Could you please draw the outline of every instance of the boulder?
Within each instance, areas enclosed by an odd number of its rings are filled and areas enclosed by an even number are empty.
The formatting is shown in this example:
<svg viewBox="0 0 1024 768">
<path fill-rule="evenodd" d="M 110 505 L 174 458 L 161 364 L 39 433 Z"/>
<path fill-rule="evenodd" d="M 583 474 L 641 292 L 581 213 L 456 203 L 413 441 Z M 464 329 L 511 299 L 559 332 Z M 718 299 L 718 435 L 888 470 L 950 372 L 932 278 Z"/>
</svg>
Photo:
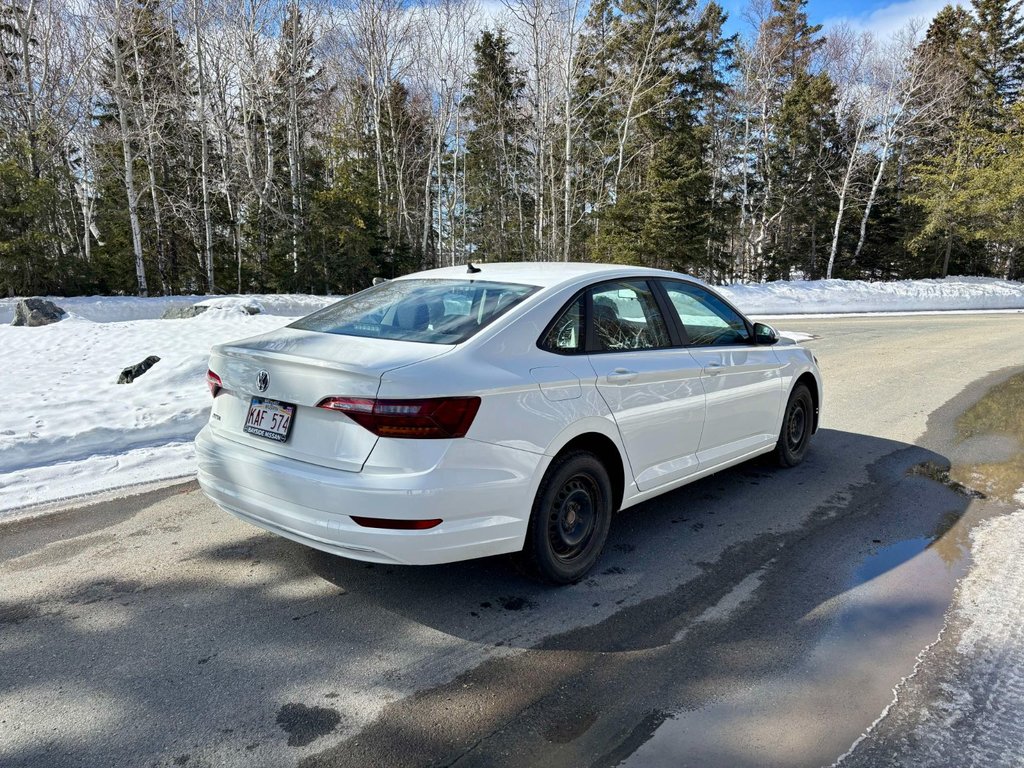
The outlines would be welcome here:
<svg viewBox="0 0 1024 768">
<path fill-rule="evenodd" d="M 67 313 L 52 302 L 36 297 L 19 300 L 16 306 L 14 319 L 10 325 L 34 327 L 50 324 L 63 319 Z"/>
<path fill-rule="evenodd" d="M 231 296 L 224 296 L 226 297 L 209 298 L 202 301 L 195 306 L 209 309 L 235 311 L 240 311 L 250 315 L 260 314 L 263 309 L 262 305 L 257 301 L 249 297 Z"/>
<path fill-rule="evenodd" d="M 161 316 L 161 319 L 186 319 L 195 317 L 207 311 L 208 307 L 196 304 L 192 305 L 180 306 L 182 305 L 168 307 Z"/>
<path fill-rule="evenodd" d="M 129 384 L 147 371 L 161 359 L 157 356 L 149 356 L 142 361 L 132 366 L 123 369 L 117 381 L 118 384 Z"/>
</svg>

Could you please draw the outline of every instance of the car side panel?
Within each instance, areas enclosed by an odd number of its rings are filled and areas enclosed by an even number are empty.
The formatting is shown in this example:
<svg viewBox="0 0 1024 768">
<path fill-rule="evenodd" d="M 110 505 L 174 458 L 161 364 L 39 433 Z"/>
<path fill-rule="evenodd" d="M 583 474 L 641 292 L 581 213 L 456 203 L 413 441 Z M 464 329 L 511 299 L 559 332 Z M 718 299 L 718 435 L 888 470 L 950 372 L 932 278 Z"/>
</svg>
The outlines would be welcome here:
<svg viewBox="0 0 1024 768">
<path fill-rule="evenodd" d="M 674 348 L 597 354 L 590 355 L 590 361 L 597 374 L 597 387 L 614 415 L 637 486 L 642 489 L 652 488 L 693 473 L 698 467 L 697 453 L 705 420 L 705 393 L 701 381 L 701 366 L 686 349 Z"/>
<path fill-rule="evenodd" d="M 707 415 L 698 453 L 701 466 L 713 466 L 731 458 L 776 442 L 779 410 L 783 401 L 782 364 L 770 346 L 738 346 L 691 348 L 691 353 L 704 369 L 702 378 L 707 398 Z"/>
</svg>

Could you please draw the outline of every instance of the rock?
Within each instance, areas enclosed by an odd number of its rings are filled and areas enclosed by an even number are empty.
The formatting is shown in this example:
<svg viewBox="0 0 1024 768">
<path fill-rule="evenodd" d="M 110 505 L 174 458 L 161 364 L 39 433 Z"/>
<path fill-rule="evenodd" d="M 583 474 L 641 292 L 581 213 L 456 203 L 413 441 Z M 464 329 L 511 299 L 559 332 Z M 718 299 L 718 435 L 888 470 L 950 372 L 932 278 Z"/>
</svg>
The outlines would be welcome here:
<svg viewBox="0 0 1024 768">
<path fill-rule="evenodd" d="M 244 312 L 249 315 L 259 314 L 263 311 L 263 307 L 259 302 L 249 298 L 234 296 L 227 296 L 223 297 L 205 299 L 195 306 L 206 309 L 225 310 L 239 312 Z"/>
<path fill-rule="evenodd" d="M 195 317 L 207 311 L 208 307 L 197 304 L 196 305 L 176 306 L 168 307 L 161 316 L 161 319 L 186 319 Z"/>
<path fill-rule="evenodd" d="M 129 384 L 147 371 L 161 359 L 157 356 L 149 356 L 139 363 L 122 370 L 117 382 L 119 384 Z"/>
<path fill-rule="evenodd" d="M 54 323 L 64 318 L 67 312 L 50 301 L 40 298 L 28 298 L 18 301 L 15 310 L 15 316 L 11 324 L 13 326 L 20 326 L 35 327 Z"/>
</svg>

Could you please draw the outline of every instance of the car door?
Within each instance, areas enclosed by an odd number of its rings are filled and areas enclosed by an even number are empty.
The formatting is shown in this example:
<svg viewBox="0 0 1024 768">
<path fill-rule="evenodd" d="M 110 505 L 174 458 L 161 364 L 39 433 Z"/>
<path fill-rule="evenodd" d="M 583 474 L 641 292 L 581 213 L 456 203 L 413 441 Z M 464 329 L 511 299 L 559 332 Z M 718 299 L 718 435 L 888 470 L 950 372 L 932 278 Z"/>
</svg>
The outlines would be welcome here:
<svg viewBox="0 0 1024 768">
<path fill-rule="evenodd" d="M 587 346 L 590 361 L 597 376 L 597 388 L 614 416 L 638 489 L 647 490 L 682 478 L 698 470 L 697 453 L 704 421 L 705 399 L 701 383 L 702 367 L 686 349 L 675 343 L 661 304 L 647 280 L 622 280 L 603 283 L 590 289 L 586 296 Z"/>
<path fill-rule="evenodd" d="M 697 454 L 702 470 L 745 455 L 776 442 L 781 402 L 783 396 L 782 365 L 771 347 L 755 344 L 749 324 L 738 312 L 714 293 L 696 284 L 672 280 L 660 280 L 661 285 L 686 337 L 689 351 L 701 368 L 701 378 L 706 396 L 705 424 Z"/>
</svg>

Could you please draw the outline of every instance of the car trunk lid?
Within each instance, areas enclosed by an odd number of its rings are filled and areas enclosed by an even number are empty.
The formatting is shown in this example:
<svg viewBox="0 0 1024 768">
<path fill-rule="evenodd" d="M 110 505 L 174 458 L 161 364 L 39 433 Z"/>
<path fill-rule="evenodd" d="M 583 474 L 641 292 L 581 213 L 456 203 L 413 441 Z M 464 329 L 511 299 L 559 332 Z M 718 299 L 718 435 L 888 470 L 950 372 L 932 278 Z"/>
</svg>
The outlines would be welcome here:
<svg viewBox="0 0 1024 768">
<path fill-rule="evenodd" d="M 216 434 L 263 451 L 314 464 L 355 472 L 359 472 L 377 441 L 376 436 L 344 415 L 317 407 L 325 398 L 335 396 L 375 398 L 383 373 L 443 354 L 452 346 L 330 334 L 286 328 L 263 335 L 218 346 L 212 350 L 210 368 L 220 377 L 223 389 L 214 399 L 210 427 Z M 286 441 L 280 442 L 245 431 L 244 427 L 255 397 L 295 406 Z"/>
</svg>

